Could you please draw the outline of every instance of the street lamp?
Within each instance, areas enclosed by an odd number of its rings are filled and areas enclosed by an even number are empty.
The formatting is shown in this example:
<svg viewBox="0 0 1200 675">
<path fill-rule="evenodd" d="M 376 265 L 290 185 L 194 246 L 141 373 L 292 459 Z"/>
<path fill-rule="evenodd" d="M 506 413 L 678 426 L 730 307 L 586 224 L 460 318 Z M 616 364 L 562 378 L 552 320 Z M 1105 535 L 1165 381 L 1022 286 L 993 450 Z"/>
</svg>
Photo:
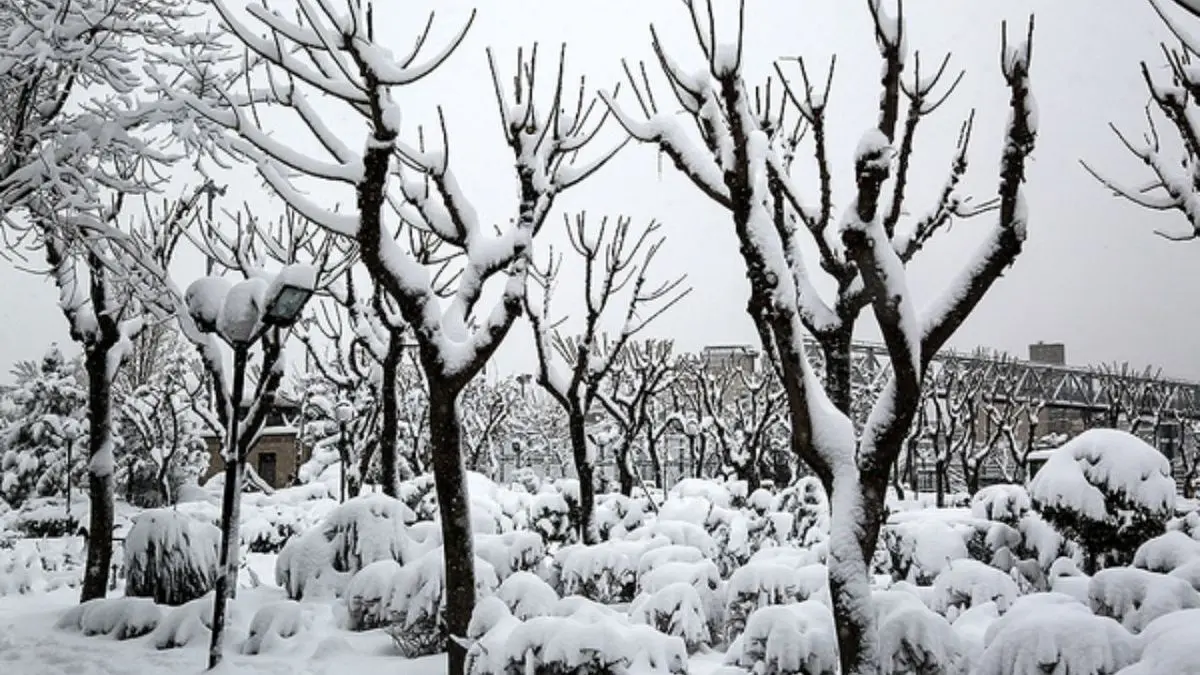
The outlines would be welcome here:
<svg viewBox="0 0 1200 675">
<path fill-rule="evenodd" d="M 354 408 L 348 400 L 342 398 L 335 407 L 334 414 L 339 427 L 339 454 L 341 467 L 340 474 L 340 497 L 339 501 L 344 503 L 346 497 L 347 479 L 346 473 L 348 468 L 349 450 L 349 436 L 347 432 L 349 422 L 354 418 Z"/>
<path fill-rule="evenodd" d="M 282 330 L 294 325 L 315 288 L 316 270 L 310 265 L 287 265 L 271 281 L 258 276 L 235 283 L 221 277 L 205 277 L 197 280 L 188 287 L 184 299 L 188 313 L 199 332 L 216 335 L 231 347 L 234 361 L 223 460 L 225 464 L 222 509 L 222 533 L 218 576 L 216 580 L 209 660 L 209 669 L 215 668 L 221 662 L 228 601 L 236 591 L 238 537 L 240 510 L 240 492 L 244 470 L 239 435 L 242 423 L 246 368 L 251 348 L 271 329 Z"/>
</svg>

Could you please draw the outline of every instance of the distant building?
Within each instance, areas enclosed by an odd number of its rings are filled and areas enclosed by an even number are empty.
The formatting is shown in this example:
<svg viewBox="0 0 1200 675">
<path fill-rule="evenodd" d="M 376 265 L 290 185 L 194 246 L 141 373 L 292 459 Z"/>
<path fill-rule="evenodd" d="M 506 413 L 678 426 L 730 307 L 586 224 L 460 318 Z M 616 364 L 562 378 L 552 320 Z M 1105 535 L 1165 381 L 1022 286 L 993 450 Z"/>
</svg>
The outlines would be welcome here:
<svg viewBox="0 0 1200 675">
<path fill-rule="evenodd" d="M 703 347 L 701 357 L 705 362 L 707 367 L 715 371 L 727 368 L 740 369 L 747 373 L 756 372 L 760 359 L 760 351 L 747 345 L 715 345 Z"/>
<path fill-rule="evenodd" d="M 311 449 L 300 442 L 299 435 L 300 408 L 296 402 L 279 402 L 270 411 L 257 441 L 247 457 L 246 466 L 251 469 L 268 485 L 275 489 L 287 487 L 294 482 L 300 467 L 311 457 Z M 220 452 L 223 440 L 213 434 L 204 438 L 210 454 L 209 466 L 202 480 L 207 480 L 225 469 Z M 247 480 L 247 487 L 253 487 L 255 481 Z"/>
</svg>

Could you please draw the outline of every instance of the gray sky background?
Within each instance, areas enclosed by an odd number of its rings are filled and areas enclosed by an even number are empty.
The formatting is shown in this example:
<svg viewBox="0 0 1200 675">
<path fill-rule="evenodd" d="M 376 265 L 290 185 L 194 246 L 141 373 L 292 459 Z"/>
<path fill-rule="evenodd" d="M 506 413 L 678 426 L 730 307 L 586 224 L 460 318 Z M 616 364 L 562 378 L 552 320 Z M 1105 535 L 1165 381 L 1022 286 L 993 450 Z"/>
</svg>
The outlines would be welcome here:
<svg viewBox="0 0 1200 675">
<path fill-rule="evenodd" d="M 1039 107 L 1040 133 L 1026 188 L 1031 218 L 1026 250 L 950 343 L 956 348 L 993 347 L 1024 356 L 1027 344 L 1040 340 L 1066 342 L 1069 363 L 1120 361 L 1161 366 L 1169 375 L 1200 380 L 1200 333 L 1196 290 L 1200 275 L 1200 243 L 1170 243 L 1152 234 L 1155 228 L 1183 229 L 1182 215 L 1151 213 L 1112 197 L 1082 171 L 1080 157 L 1118 177 L 1137 179 L 1140 167 L 1106 128 L 1110 121 L 1140 138 L 1146 95 L 1137 66 L 1143 58 L 1161 73 L 1158 43 L 1169 36 L 1148 3 L 1137 0 L 974 0 L 909 0 L 906 6 L 910 50 L 919 48 L 930 65 L 953 50 L 952 66 L 967 72 L 954 98 L 919 130 L 909 210 L 917 217 L 930 208 L 945 179 L 958 126 L 972 106 L 978 110 L 967 186 L 980 200 L 994 195 L 1008 94 L 999 69 L 1000 22 L 1006 18 L 1014 35 L 1023 35 L 1028 14 L 1037 11 L 1032 84 Z M 405 113 L 406 139 L 415 140 L 415 124 L 434 122 L 436 104 L 444 105 L 451 136 L 451 166 L 482 218 L 503 223 L 516 213 L 511 157 L 502 141 L 483 48 L 493 46 L 508 79 L 517 46 L 541 40 L 545 82 L 549 84 L 557 45 L 568 42 L 568 76 L 588 75 L 589 88 L 610 87 L 621 77 L 620 58 L 650 59 L 648 24 L 656 22 L 672 54 L 690 71 L 702 66 L 682 4 L 665 0 L 512 0 L 484 2 L 399 2 L 407 8 L 438 6 L 437 45 L 479 4 L 479 16 L 465 43 L 439 73 L 397 95 Z M 561 212 L 587 209 L 591 216 L 628 214 L 638 222 L 658 218 L 668 239 L 658 264 L 659 278 L 687 274 L 693 292 L 647 334 L 674 337 L 682 350 L 712 344 L 757 342 L 744 310 L 746 285 L 729 218 L 664 163 L 660 174 L 653 150 L 634 147 L 559 202 L 538 248 L 562 243 Z M 830 104 L 830 147 L 838 213 L 849 203 L 852 151 L 877 114 L 879 61 L 864 0 L 748 0 L 748 78 L 761 82 L 776 57 L 804 55 L 818 70 L 835 51 L 839 56 Z M 39 357 L 49 341 L 70 342 L 49 282 L 0 265 L 0 369 L 17 360 Z M 910 285 L 921 306 L 932 299 L 962 266 L 991 222 L 988 216 L 961 222 L 930 245 L 910 267 Z M 381 8 L 378 32 L 396 53 L 404 53 L 424 22 L 424 14 L 402 14 Z M 533 362 L 528 330 L 521 326 L 511 334 L 496 361 L 499 371 L 528 370 Z M 564 311 L 578 292 L 578 276 L 568 272 L 555 303 Z M 300 128 L 282 122 L 274 132 L 307 147 Z M 343 114 L 332 123 L 343 125 L 354 147 L 361 131 Z M 859 337 L 875 339 L 874 327 L 863 324 Z M 655 90 L 664 108 L 667 89 Z"/>
</svg>

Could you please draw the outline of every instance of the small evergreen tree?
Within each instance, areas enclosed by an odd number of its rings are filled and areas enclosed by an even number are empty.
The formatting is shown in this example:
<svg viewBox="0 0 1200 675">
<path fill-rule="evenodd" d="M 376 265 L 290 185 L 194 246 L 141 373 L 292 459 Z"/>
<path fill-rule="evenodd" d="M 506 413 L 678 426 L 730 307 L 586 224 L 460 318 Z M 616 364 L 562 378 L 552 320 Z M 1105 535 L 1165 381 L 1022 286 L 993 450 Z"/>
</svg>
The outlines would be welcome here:
<svg viewBox="0 0 1200 675">
<path fill-rule="evenodd" d="M 30 373 L 8 394 L 12 404 L 13 419 L 4 429 L 0 441 L 3 445 L 3 452 L 0 456 L 0 496 L 16 509 L 30 498 L 65 494 L 68 468 L 76 474 L 74 484 L 79 485 L 86 452 L 78 451 L 87 431 L 86 410 L 86 390 L 80 379 L 80 368 L 77 361 L 68 361 L 53 343 L 43 358 L 37 373 Z"/>
</svg>

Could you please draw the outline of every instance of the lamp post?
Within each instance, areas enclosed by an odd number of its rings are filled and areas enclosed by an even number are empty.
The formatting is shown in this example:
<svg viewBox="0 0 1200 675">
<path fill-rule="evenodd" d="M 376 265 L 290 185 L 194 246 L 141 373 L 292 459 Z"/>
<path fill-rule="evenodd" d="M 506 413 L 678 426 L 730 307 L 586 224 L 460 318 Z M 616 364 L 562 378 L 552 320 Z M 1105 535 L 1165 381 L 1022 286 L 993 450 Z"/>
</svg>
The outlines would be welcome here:
<svg viewBox="0 0 1200 675">
<path fill-rule="evenodd" d="M 228 602 L 236 592 L 237 563 L 239 544 L 240 493 L 244 471 L 244 458 L 240 447 L 246 370 L 251 348 L 272 329 L 283 330 L 294 325 L 314 291 L 316 271 L 308 265 L 288 265 L 272 280 L 253 278 L 233 284 L 223 277 L 203 277 L 188 287 L 185 297 L 188 313 L 200 332 L 214 334 L 228 344 L 233 354 L 233 371 L 226 418 L 226 436 L 222 456 L 224 463 L 222 513 L 222 533 L 214 595 L 212 630 L 208 667 L 213 669 L 221 662 Z"/>
<path fill-rule="evenodd" d="M 348 461 L 349 457 L 349 443 L 348 426 L 354 415 L 353 407 L 348 400 L 342 399 L 335 407 L 335 418 L 339 428 L 339 455 L 341 467 L 340 474 L 340 502 L 344 503 L 346 498 Z"/>
</svg>

